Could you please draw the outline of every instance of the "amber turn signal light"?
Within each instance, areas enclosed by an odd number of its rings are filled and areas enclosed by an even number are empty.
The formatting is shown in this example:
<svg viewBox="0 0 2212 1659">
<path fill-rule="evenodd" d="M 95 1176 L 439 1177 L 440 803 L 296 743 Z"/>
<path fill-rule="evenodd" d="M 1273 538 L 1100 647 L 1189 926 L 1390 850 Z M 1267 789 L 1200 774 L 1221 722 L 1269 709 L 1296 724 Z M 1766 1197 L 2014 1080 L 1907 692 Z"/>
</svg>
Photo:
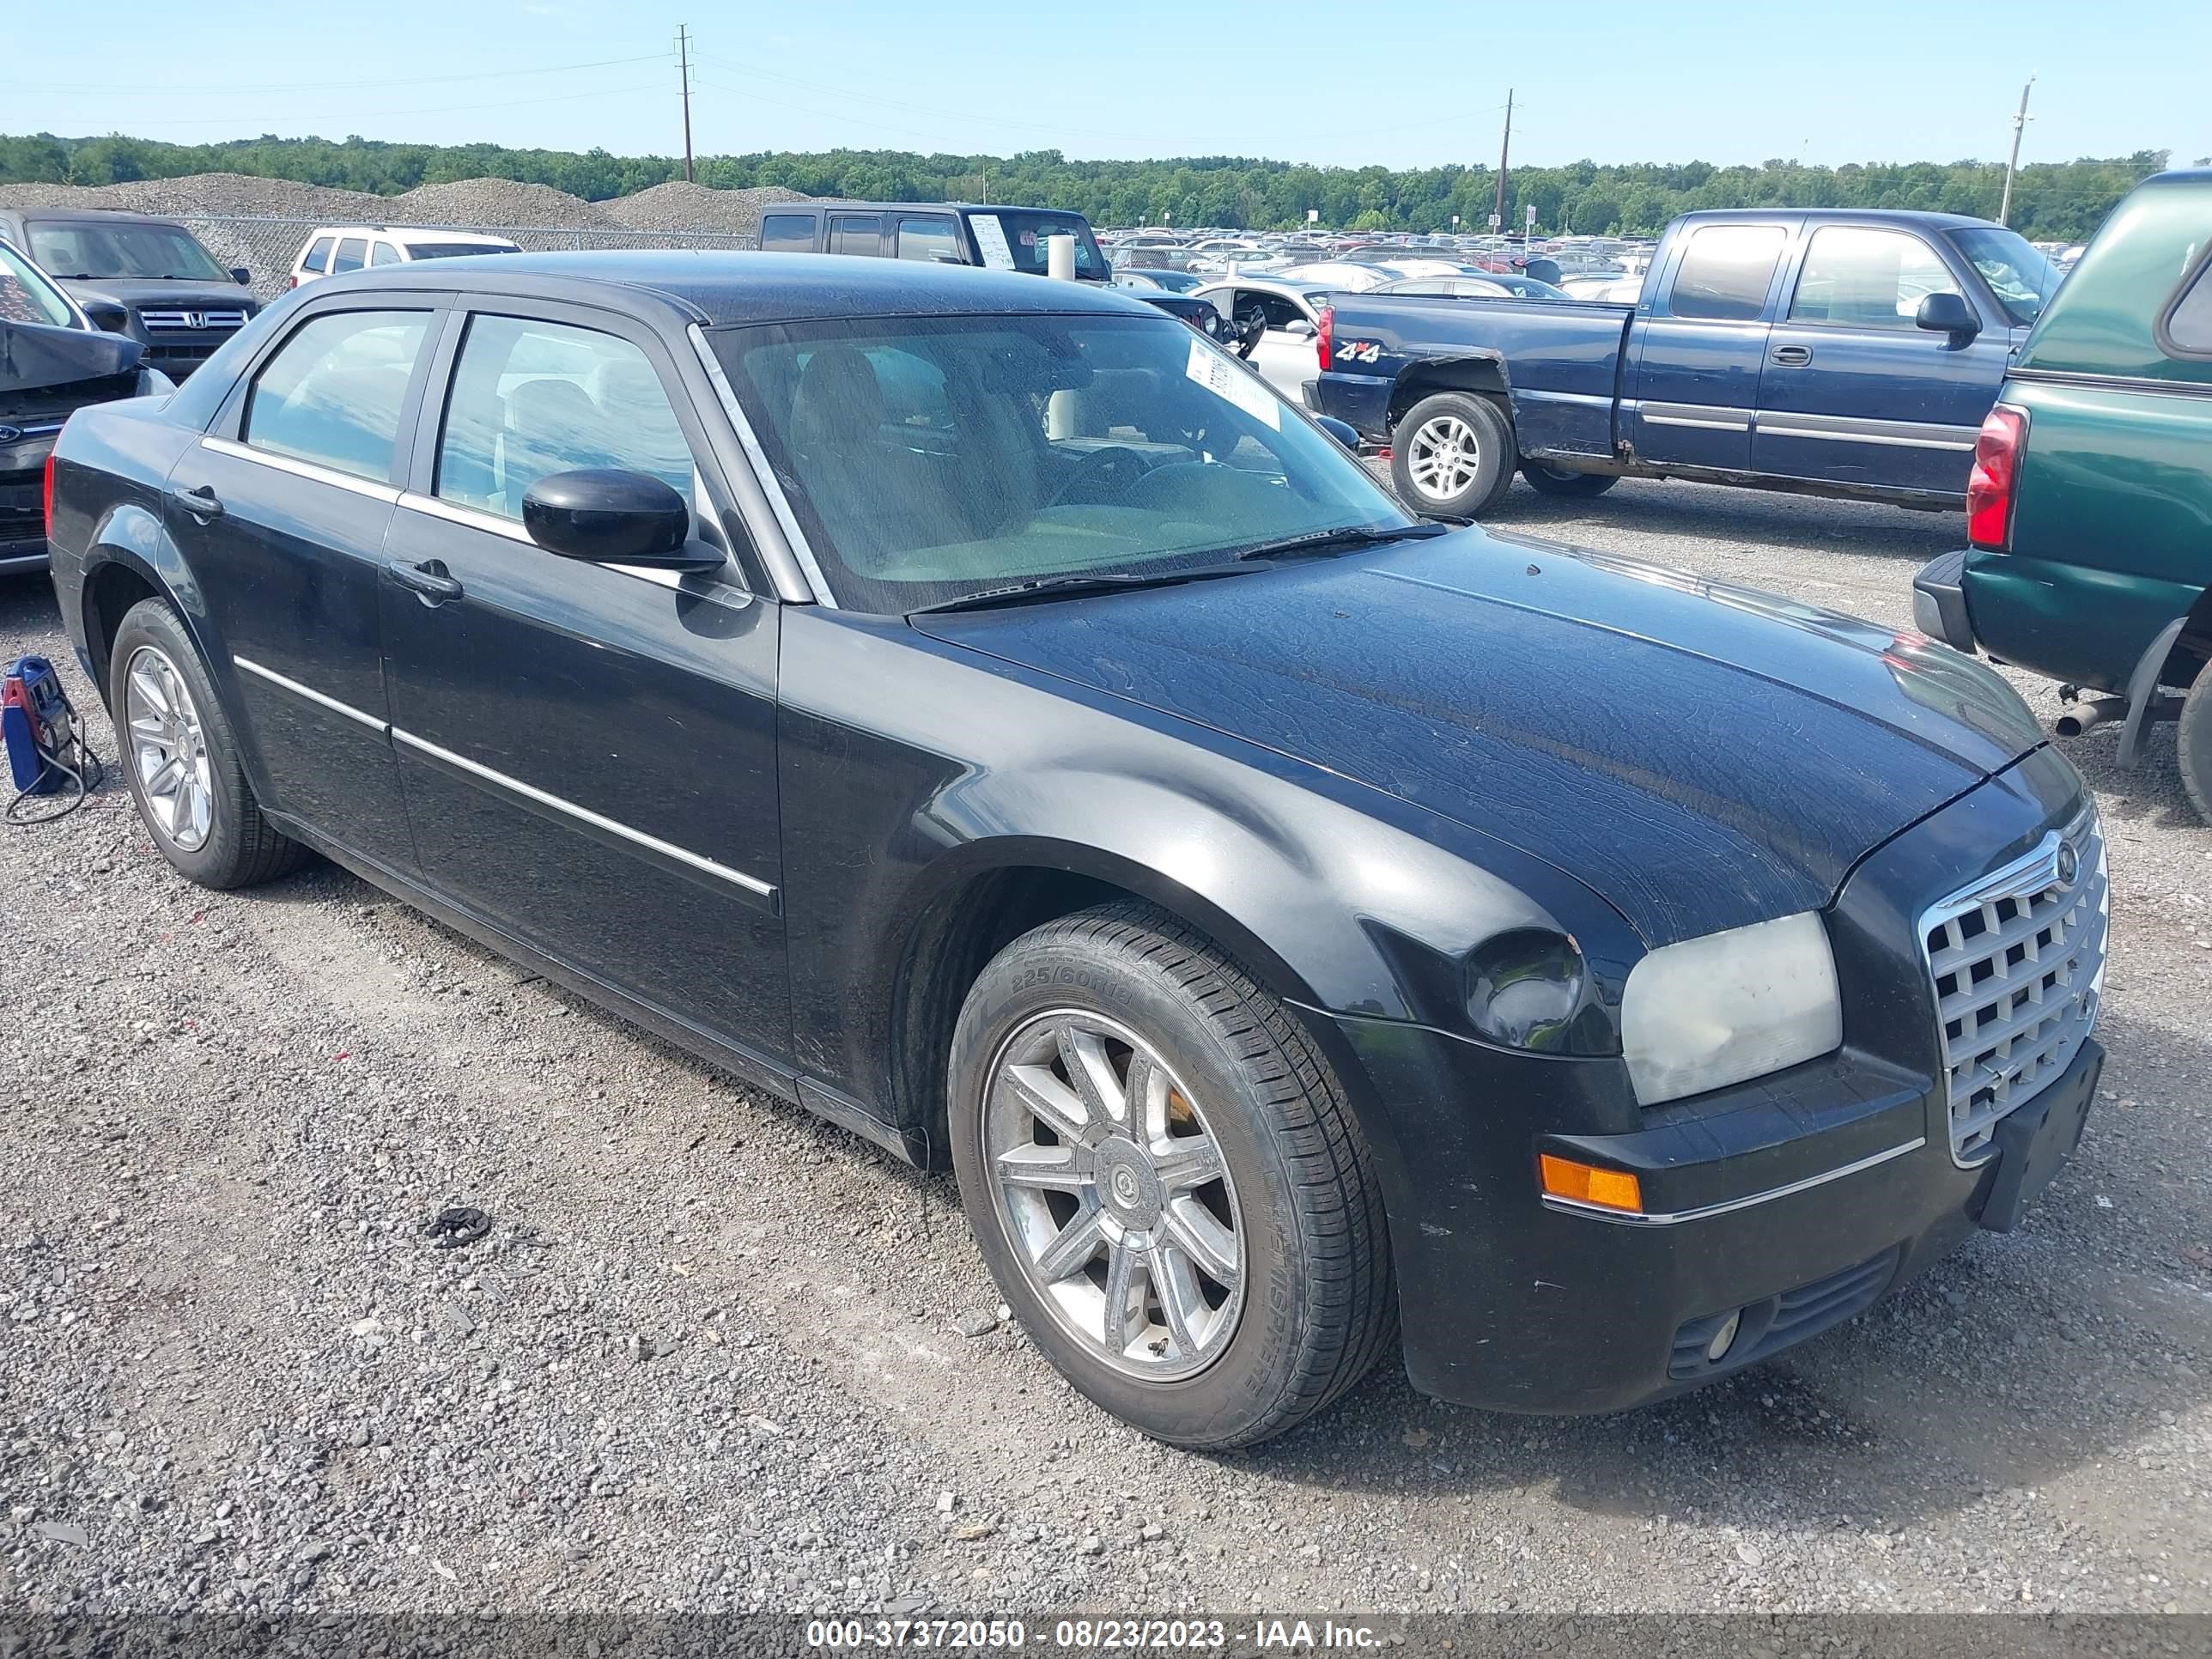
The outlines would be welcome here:
<svg viewBox="0 0 2212 1659">
<path fill-rule="evenodd" d="M 1639 1179 L 1632 1173 L 1596 1167 L 1546 1153 L 1540 1154 L 1540 1179 L 1544 1192 L 1550 1195 L 1614 1210 L 1640 1213 L 1642 1207 Z"/>
</svg>

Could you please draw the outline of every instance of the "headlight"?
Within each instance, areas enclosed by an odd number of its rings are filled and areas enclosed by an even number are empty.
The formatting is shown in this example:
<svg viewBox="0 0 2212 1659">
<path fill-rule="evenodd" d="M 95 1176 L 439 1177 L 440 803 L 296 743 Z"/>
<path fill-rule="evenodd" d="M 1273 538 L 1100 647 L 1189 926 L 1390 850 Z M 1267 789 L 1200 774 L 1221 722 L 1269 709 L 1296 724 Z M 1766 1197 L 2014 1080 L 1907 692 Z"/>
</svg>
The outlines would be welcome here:
<svg viewBox="0 0 2212 1659">
<path fill-rule="evenodd" d="M 1637 964 L 1626 982 L 1622 1002 L 1623 1050 L 1638 1101 L 1647 1107 L 1759 1076 L 1832 1052 L 1842 1043 L 1840 1000 L 1832 950 L 1820 916 L 1809 912 L 1696 939 L 1654 951 Z"/>
<path fill-rule="evenodd" d="M 138 385 L 137 396 L 159 395 L 174 392 L 177 388 L 176 382 L 158 368 L 149 366 L 142 367 Z"/>
</svg>

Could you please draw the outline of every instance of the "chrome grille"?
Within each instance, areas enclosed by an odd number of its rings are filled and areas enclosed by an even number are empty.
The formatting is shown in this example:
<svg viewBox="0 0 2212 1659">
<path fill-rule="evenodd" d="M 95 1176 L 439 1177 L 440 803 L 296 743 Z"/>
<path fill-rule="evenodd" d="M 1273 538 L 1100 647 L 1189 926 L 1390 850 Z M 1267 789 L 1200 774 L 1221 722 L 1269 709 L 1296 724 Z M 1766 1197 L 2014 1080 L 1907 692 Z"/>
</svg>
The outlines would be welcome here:
<svg viewBox="0 0 2212 1659">
<path fill-rule="evenodd" d="M 150 333 L 158 332 L 212 330 L 234 330 L 244 326 L 247 314 L 242 307 L 217 309 L 167 308 L 142 308 L 137 314 L 143 327 Z"/>
<path fill-rule="evenodd" d="M 2110 898 L 2105 846 L 2092 809 L 2063 831 L 2052 831 L 2033 852 L 1933 906 L 1921 919 L 1921 938 L 1937 1002 L 1942 1054 L 1948 1080 L 1950 1134 L 1954 1158 L 1964 1165 L 1986 1156 L 1996 1124 L 2065 1072 L 2095 1024 L 2106 957 Z"/>
</svg>

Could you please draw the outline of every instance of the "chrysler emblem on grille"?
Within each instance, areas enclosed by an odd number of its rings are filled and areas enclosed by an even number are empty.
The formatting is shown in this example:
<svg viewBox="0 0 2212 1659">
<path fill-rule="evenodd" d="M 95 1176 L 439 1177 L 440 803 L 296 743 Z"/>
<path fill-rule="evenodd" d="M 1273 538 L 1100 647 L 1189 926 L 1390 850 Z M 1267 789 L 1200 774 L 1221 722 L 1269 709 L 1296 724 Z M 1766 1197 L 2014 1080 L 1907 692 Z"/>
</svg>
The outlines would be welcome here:
<svg viewBox="0 0 2212 1659">
<path fill-rule="evenodd" d="M 2075 848 L 2069 843 L 2062 842 L 2057 854 L 2057 873 L 2060 884 L 2070 886 L 2078 875 L 2078 855 Z"/>
</svg>

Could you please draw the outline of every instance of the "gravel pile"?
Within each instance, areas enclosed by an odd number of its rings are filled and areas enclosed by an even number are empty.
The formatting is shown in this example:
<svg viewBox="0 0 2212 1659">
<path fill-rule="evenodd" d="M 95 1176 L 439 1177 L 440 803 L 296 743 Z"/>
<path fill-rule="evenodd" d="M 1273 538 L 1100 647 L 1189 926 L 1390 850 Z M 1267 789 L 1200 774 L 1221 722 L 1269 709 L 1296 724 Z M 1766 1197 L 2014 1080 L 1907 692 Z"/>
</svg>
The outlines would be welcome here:
<svg viewBox="0 0 2212 1659">
<path fill-rule="evenodd" d="M 2112 769 L 2110 731 L 2066 745 L 2099 787 L 2112 839 L 2115 937 L 2101 1035 L 2112 1060 L 2081 1153 L 2014 1237 L 1980 1238 L 1880 1308 L 1777 1362 L 1651 1409 L 1567 1422 L 1486 1415 L 1423 1400 L 1386 1365 L 1330 1414 L 1250 1455 L 1192 1457 L 1146 1443 L 1076 1399 L 997 1309 L 948 1180 L 917 1175 L 556 992 L 325 865 L 259 891 L 215 895 L 183 884 L 153 852 L 117 785 L 58 827 L 15 832 L 0 902 L 0 1003 L 38 1014 L 0 1029 L 0 1584 L 25 1612 L 750 1608 L 1209 1610 L 2212 1610 L 2212 836 L 2179 807 L 2170 727 L 2132 776 Z M 1956 540 L 1956 516 L 1633 483 L 1593 503 L 1555 503 L 1516 484 L 1496 527 L 1592 542 L 1906 624 L 1912 570 Z M 39 577 L 0 582 L 0 651 L 52 656 L 103 752 L 116 753 Z M 453 1203 L 490 1212 L 489 1237 L 441 1251 L 420 1230 Z"/>
<path fill-rule="evenodd" d="M 0 202 L 10 206 L 76 208 L 143 212 L 180 217 L 294 217 L 331 222 L 373 222 L 391 211 L 392 199 L 367 192 L 325 187 L 282 179 L 217 173 L 93 187 L 39 184 L 0 185 Z"/>
<path fill-rule="evenodd" d="M 612 221 L 628 228 L 656 231 L 715 231 L 748 238 L 756 232 L 763 209 L 775 203 L 811 199 L 798 192 L 780 187 L 720 190 L 678 180 L 654 186 L 604 204 Z"/>
<path fill-rule="evenodd" d="M 391 222 L 453 226 L 597 228 L 614 223 L 604 207 L 544 185 L 487 177 L 422 186 L 385 201 L 382 210 Z"/>
</svg>

